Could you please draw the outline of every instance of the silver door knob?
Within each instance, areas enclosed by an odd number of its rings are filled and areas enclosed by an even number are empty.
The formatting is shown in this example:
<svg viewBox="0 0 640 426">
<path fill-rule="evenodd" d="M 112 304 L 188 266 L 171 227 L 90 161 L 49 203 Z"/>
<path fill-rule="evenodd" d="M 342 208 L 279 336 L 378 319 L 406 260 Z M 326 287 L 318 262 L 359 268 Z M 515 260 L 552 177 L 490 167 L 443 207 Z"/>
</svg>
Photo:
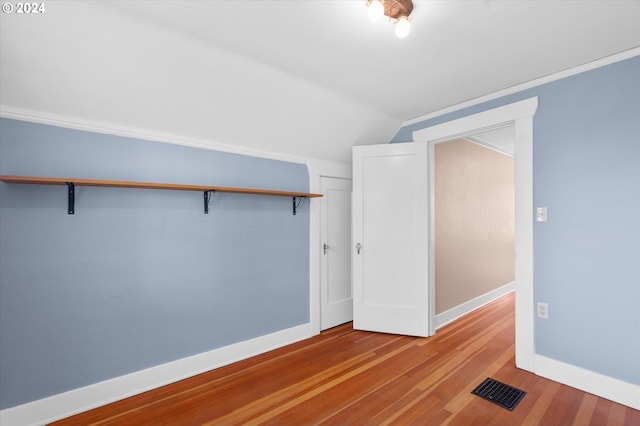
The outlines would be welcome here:
<svg viewBox="0 0 640 426">
<path fill-rule="evenodd" d="M 324 255 L 328 254 L 327 253 L 328 248 L 329 248 L 328 244 L 324 243 L 323 246 Z"/>
<path fill-rule="evenodd" d="M 355 247 L 356 247 L 357 253 L 358 254 L 360 254 L 360 251 L 362 247 L 360 243 L 357 243 Z"/>
</svg>

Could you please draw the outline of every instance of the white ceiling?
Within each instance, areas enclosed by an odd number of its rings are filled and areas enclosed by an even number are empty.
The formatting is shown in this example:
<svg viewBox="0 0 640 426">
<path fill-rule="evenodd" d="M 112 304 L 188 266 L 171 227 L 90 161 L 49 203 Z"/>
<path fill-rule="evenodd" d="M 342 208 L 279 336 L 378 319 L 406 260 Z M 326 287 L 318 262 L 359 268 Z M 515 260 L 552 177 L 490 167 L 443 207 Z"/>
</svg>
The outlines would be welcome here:
<svg viewBox="0 0 640 426">
<path fill-rule="evenodd" d="M 412 33 L 404 40 L 397 39 L 389 22 L 369 23 L 364 0 L 135 1 L 47 1 L 44 15 L 1 14 L 0 21 L 0 101 L 3 114 L 18 112 L 145 134 L 192 143 L 244 147 L 251 150 L 348 162 L 352 145 L 389 142 L 404 121 L 487 94 L 640 46 L 640 1 L 558 1 L 476 0 L 414 1 Z"/>
</svg>

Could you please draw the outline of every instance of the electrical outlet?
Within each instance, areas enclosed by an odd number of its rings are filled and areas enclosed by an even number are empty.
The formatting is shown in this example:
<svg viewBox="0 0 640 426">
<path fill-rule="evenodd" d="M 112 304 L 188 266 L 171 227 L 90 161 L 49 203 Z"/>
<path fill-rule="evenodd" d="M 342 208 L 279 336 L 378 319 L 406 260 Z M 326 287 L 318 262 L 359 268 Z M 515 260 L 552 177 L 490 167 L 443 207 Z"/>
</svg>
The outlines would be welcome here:
<svg viewBox="0 0 640 426">
<path fill-rule="evenodd" d="M 537 316 L 540 318 L 544 319 L 548 319 L 548 303 L 538 302 L 537 305 Z"/>
</svg>

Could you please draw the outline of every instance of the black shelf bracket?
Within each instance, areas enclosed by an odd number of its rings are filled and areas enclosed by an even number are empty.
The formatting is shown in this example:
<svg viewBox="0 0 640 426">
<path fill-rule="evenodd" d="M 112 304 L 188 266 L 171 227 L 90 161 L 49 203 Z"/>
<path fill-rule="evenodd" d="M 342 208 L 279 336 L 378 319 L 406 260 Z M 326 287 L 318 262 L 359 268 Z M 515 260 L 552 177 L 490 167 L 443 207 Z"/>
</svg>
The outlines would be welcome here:
<svg viewBox="0 0 640 426">
<path fill-rule="evenodd" d="M 204 214 L 208 214 L 209 212 L 209 203 L 212 197 L 215 192 L 215 190 L 206 190 L 208 191 L 204 191 Z"/>
<path fill-rule="evenodd" d="M 302 201 L 303 198 L 308 198 L 304 196 L 299 197 L 293 196 L 292 201 L 293 215 L 296 215 L 297 213 L 297 209 L 300 205 Z M 296 198 L 298 198 L 298 200 L 296 203 Z"/>
<path fill-rule="evenodd" d="M 66 183 L 68 190 L 68 214 L 74 214 L 75 200 L 75 186 L 73 182 L 66 182 Z"/>
</svg>

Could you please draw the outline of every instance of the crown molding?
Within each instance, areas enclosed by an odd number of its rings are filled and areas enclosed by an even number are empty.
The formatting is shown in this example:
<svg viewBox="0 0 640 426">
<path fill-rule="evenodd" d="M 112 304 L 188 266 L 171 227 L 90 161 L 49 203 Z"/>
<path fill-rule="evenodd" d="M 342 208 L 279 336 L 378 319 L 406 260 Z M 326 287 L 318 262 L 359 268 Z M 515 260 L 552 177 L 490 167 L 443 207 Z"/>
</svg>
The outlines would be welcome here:
<svg viewBox="0 0 640 426">
<path fill-rule="evenodd" d="M 75 118 L 0 104 L 0 117 L 78 130 L 138 139 L 217 151 L 254 157 L 296 163 L 307 164 L 310 159 L 291 155 L 244 147 L 197 138 L 186 137 L 168 133 L 149 131 L 151 130 L 115 125 L 94 121 Z"/>
<path fill-rule="evenodd" d="M 437 117 L 466 108 L 526 90 L 552 82 L 598 68 L 618 62 L 635 57 L 640 55 L 640 47 L 636 47 L 631 49 L 578 66 L 546 76 L 523 83 L 480 97 L 476 98 L 445 108 L 405 121 L 401 126 L 401 128 Z"/>
</svg>

